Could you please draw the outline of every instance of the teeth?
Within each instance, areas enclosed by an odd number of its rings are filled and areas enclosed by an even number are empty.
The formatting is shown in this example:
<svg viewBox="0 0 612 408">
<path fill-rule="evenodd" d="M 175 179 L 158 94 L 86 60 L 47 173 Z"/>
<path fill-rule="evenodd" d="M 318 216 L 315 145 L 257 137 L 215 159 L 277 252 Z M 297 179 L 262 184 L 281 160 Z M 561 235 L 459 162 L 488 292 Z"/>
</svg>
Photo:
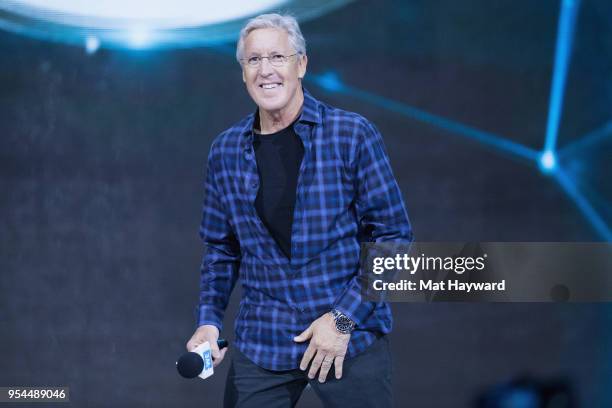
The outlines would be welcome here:
<svg viewBox="0 0 612 408">
<path fill-rule="evenodd" d="M 278 87 L 276 86 L 281 86 L 281 84 L 277 84 L 276 83 L 272 84 L 265 84 L 259 85 L 264 89 L 270 89 Z"/>
</svg>

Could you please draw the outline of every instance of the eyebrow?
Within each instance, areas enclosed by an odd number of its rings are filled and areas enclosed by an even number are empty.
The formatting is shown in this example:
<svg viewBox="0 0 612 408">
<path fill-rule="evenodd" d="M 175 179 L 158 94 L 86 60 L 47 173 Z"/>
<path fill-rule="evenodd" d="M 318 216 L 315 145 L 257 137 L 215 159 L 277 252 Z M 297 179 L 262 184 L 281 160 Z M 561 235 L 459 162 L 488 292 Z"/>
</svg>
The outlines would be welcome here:
<svg viewBox="0 0 612 408">
<path fill-rule="evenodd" d="M 279 54 L 283 55 L 287 55 L 289 54 L 281 51 L 273 50 L 267 55 L 275 55 Z M 258 52 L 252 52 L 247 54 L 247 58 L 253 57 L 256 56 L 261 56 L 262 54 Z"/>
</svg>

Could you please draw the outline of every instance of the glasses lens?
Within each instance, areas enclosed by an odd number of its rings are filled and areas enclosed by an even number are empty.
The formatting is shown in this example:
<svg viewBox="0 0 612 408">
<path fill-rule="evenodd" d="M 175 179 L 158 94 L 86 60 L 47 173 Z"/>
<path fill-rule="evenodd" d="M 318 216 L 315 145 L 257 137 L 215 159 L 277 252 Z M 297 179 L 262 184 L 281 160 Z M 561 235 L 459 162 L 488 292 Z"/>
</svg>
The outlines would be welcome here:
<svg viewBox="0 0 612 408">
<path fill-rule="evenodd" d="M 257 66 L 258 65 L 260 60 L 259 57 L 250 57 L 247 61 L 249 65 L 253 66 Z"/>
<path fill-rule="evenodd" d="M 269 60 L 270 60 L 271 64 L 275 66 L 279 66 L 283 65 L 285 58 L 283 55 L 275 55 L 271 56 Z"/>
</svg>

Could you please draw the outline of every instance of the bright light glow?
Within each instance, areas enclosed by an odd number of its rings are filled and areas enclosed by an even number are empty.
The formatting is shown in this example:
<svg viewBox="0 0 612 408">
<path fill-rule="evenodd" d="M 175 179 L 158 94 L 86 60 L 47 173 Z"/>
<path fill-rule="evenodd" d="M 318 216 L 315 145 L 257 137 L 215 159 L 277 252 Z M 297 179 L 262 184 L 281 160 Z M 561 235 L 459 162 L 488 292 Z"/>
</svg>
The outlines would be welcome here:
<svg viewBox="0 0 612 408">
<path fill-rule="evenodd" d="M 42 40 L 49 40 L 84 46 L 88 54 L 94 54 L 101 45 L 108 49 L 118 48 L 155 49 L 180 47 L 215 46 L 224 43 L 234 43 L 241 27 L 251 17 L 276 10 L 283 10 L 291 13 L 300 21 L 312 19 L 343 6 L 353 0 L 232 0 L 228 1 L 208 0 L 23 0 L 0 0 L 0 28 Z"/>
<path fill-rule="evenodd" d="M 543 172 L 548 173 L 552 172 L 555 169 L 556 165 L 556 157 L 553 151 L 544 151 L 540 157 L 540 167 Z"/>
<path fill-rule="evenodd" d="M 100 41 L 97 37 L 93 36 L 86 37 L 85 46 L 87 54 L 92 54 L 96 52 L 99 49 L 100 45 Z"/>
<path fill-rule="evenodd" d="M 145 27 L 135 27 L 128 32 L 128 37 L 129 45 L 134 48 L 143 48 L 149 45 L 152 41 L 152 36 L 150 31 Z"/>
<path fill-rule="evenodd" d="M 199 0 L 94 0 L 7 0 L 8 6 L 3 7 L 19 9 L 20 14 L 35 14 L 39 17 L 44 13 L 44 19 L 64 24 L 103 28 L 117 28 L 121 25 L 125 27 L 137 22 L 146 22 L 152 28 L 174 28 L 207 25 L 243 17 L 281 6 L 287 0 L 259 0 L 237 1 Z"/>
</svg>

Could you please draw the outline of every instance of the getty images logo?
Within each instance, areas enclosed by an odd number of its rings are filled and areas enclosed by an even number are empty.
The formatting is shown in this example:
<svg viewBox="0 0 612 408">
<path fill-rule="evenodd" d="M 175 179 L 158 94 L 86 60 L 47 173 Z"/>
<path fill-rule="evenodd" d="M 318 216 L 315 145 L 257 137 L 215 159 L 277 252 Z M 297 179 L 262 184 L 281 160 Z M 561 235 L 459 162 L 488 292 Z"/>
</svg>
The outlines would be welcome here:
<svg viewBox="0 0 612 408">
<path fill-rule="evenodd" d="M 420 271 L 451 271 L 459 275 L 467 271 L 481 271 L 485 269 L 486 265 L 487 253 L 477 257 L 465 256 L 448 256 L 444 257 L 438 256 L 426 256 L 424 253 L 419 256 L 411 256 L 407 254 L 398 254 L 394 257 L 377 257 L 373 258 L 372 267 L 372 272 L 378 276 L 386 271 L 394 270 L 397 271 L 407 271 L 412 275 Z"/>
</svg>

